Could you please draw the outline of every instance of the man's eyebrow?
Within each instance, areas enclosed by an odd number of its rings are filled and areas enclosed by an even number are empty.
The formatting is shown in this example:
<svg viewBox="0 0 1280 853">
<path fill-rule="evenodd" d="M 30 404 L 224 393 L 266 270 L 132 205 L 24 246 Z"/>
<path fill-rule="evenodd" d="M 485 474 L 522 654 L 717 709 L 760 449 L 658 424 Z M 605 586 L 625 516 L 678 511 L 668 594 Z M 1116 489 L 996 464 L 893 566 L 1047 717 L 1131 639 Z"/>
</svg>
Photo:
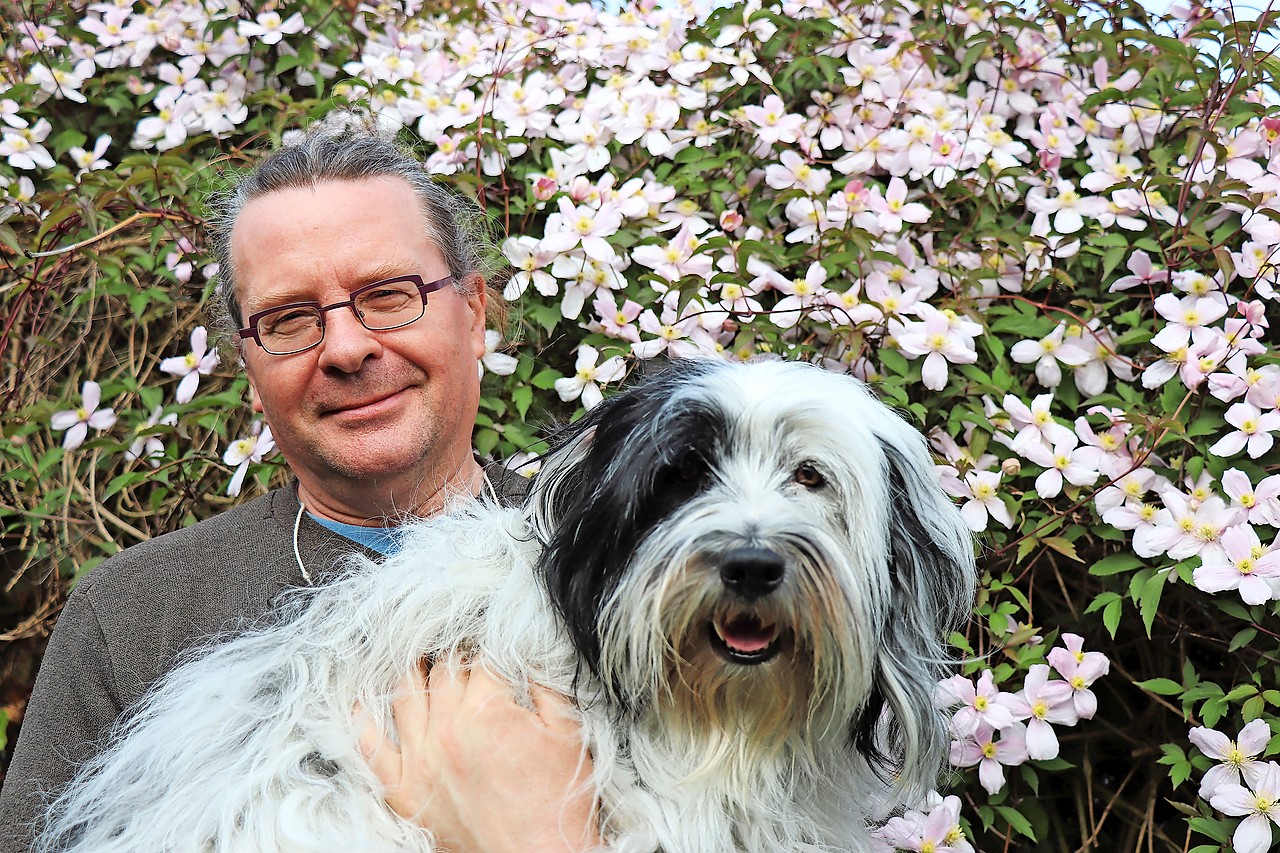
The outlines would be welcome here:
<svg viewBox="0 0 1280 853">
<path fill-rule="evenodd" d="M 385 279 L 403 276 L 415 272 L 411 265 L 401 261 L 384 261 L 363 272 L 358 280 L 353 278 L 353 282 L 360 281 L 350 289 L 354 289 L 365 284 Z"/>
<path fill-rule="evenodd" d="M 243 307 L 251 313 L 257 310 L 298 302 L 320 302 L 306 287 L 288 286 L 263 297 L 245 300 Z M 401 261 L 384 261 L 364 270 L 357 276 L 351 278 L 349 290 L 354 290 L 371 283 L 386 279 L 412 274 L 415 270 L 412 263 Z"/>
<path fill-rule="evenodd" d="M 299 302 L 317 302 L 313 295 L 306 293 L 303 289 L 295 287 L 276 291 L 268 295 L 244 300 L 244 308 L 249 313 L 253 313 L 257 309 L 264 309 Z"/>
</svg>

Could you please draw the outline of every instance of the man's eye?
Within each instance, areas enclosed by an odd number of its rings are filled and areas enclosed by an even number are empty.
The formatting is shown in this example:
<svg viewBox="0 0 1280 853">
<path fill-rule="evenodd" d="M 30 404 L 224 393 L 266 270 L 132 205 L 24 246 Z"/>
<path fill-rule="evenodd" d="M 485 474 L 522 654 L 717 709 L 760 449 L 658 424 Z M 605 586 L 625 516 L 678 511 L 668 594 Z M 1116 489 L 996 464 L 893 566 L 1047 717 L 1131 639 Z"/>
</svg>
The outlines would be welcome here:
<svg viewBox="0 0 1280 853">
<path fill-rule="evenodd" d="M 361 310 L 393 310 L 404 305 L 411 297 L 416 295 L 397 288 L 380 288 L 361 295 L 358 301 Z"/>
<path fill-rule="evenodd" d="M 314 311 L 306 309 L 292 309 L 265 317 L 260 320 L 261 331 L 268 335 L 286 336 L 300 333 L 314 327 L 317 321 L 317 316 Z"/>
</svg>

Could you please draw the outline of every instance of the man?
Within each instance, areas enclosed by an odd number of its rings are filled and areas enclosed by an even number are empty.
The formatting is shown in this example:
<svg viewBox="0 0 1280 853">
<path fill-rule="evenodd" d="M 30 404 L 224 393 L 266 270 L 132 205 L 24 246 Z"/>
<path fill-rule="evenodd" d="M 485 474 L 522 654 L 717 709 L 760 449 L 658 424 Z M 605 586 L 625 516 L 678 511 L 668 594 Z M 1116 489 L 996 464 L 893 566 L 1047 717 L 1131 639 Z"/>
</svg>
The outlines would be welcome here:
<svg viewBox="0 0 1280 853">
<path fill-rule="evenodd" d="M 215 202 L 212 238 L 220 266 L 217 305 L 236 332 L 255 411 L 261 412 L 297 482 L 207 521 L 128 549 L 88 574 L 71 595 L 48 647 L 0 799 L 3 853 L 27 850 L 44 805 L 100 747 L 108 730 L 155 680 L 173 667 L 176 656 L 216 633 L 235 629 L 265 613 L 281 591 L 325 578 L 353 551 L 384 552 L 394 545 L 394 521 L 439 513 L 456 494 L 515 502 L 522 491 L 520 478 L 476 462 L 469 443 L 478 405 L 487 300 L 474 213 L 367 122 L 346 114 L 324 123 L 270 157 Z M 581 745 L 558 697 L 538 693 L 536 712 L 517 705 L 507 691 L 476 669 L 455 678 L 432 672 L 429 693 L 410 683 L 397 706 L 400 745 L 371 741 L 363 746 L 394 810 L 432 829 L 452 851 L 579 850 L 593 839 L 593 803 L 581 793 Z"/>
</svg>

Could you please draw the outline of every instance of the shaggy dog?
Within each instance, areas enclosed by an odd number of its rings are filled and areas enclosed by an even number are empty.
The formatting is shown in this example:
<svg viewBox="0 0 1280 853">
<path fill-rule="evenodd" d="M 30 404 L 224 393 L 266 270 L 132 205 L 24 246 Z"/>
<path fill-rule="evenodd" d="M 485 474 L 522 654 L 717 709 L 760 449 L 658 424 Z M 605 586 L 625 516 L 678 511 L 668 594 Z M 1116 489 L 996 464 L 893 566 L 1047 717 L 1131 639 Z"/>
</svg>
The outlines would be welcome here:
<svg viewBox="0 0 1280 853">
<path fill-rule="evenodd" d="M 970 611 L 974 581 L 972 540 L 957 510 L 939 488 L 924 439 L 855 380 L 803 364 L 686 362 L 590 411 L 546 459 L 524 512 L 481 505 L 415 526 L 401 552 L 381 565 L 362 564 L 331 585 L 301 593 L 269 626 L 217 647 L 171 673 L 138 709 L 111 748 L 87 767 L 55 806 L 44 841 L 49 848 L 88 851 L 430 851 L 430 835 L 392 813 L 358 748 L 359 706 L 388 726 L 394 687 L 423 660 L 466 655 L 519 688 L 534 681 L 574 698 L 593 766 L 609 850 L 680 853 L 870 850 L 869 825 L 933 784 L 945 757 L 947 730 L 931 699 L 949 657 L 943 640 Z"/>
</svg>

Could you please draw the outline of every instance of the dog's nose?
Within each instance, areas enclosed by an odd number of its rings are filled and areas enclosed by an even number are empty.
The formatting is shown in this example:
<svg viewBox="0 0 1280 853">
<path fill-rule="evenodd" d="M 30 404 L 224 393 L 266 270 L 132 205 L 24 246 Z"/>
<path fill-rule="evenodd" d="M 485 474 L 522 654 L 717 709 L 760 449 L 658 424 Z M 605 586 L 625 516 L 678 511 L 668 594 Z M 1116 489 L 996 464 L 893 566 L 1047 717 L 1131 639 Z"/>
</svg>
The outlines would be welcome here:
<svg viewBox="0 0 1280 853">
<path fill-rule="evenodd" d="M 782 558 L 774 552 L 760 548 L 738 548 L 726 554 L 720 568 L 720 575 L 725 586 L 735 593 L 747 599 L 758 599 L 774 591 L 782 582 L 785 571 L 785 564 Z"/>
</svg>

